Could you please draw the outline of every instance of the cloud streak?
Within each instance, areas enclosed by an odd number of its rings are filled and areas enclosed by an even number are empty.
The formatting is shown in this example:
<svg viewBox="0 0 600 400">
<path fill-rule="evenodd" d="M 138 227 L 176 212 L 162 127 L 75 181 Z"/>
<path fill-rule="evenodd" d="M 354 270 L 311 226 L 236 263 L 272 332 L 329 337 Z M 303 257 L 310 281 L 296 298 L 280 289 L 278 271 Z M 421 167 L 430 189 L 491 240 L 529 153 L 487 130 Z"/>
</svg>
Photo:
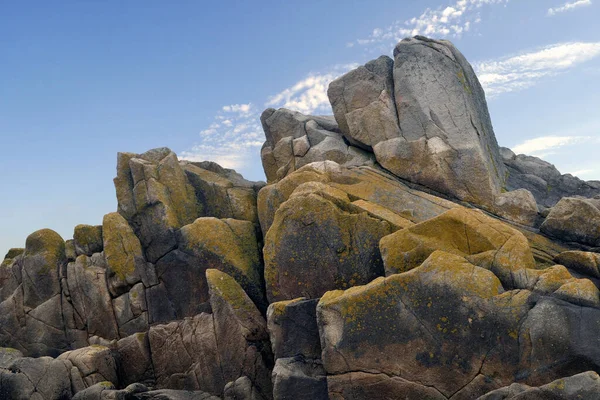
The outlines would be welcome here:
<svg viewBox="0 0 600 400">
<path fill-rule="evenodd" d="M 512 148 L 513 152 L 517 154 L 526 154 L 540 157 L 549 155 L 559 148 L 570 145 L 579 144 L 593 140 L 593 137 L 587 136 L 545 136 L 532 139 L 528 139 Z"/>
<path fill-rule="evenodd" d="M 409 36 L 422 35 L 436 37 L 458 37 L 471 30 L 472 26 L 481 22 L 481 18 L 479 10 L 484 6 L 498 4 L 506 4 L 510 0 L 459 0 L 446 7 L 440 7 L 436 9 L 427 8 L 420 16 L 405 20 L 399 20 L 387 27 L 374 29 L 372 33 L 366 38 L 357 40 L 346 45 L 351 48 L 355 45 L 365 46 L 391 42 L 393 45 L 403 38 Z"/>
<path fill-rule="evenodd" d="M 256 106 L 251 103 L 226 105 L 221 107 L 214 117 L 213 122 L 199 133 L 200 141 L 191 148 L 180 153 L 181 158 L 191 161 L 202 161 L 207 160 L 214 161 L 227 168 L 242 169 L 251 162 L 255 162 L 255 158 L 265 139 L 263 131 L 259 121 L 260 113 Z M 304 78 L 276 94 L 268 97 L 263 107 L 282 107 L 292 109 L 307 114 L 324 113 L 331 114 L 331 108 L 327 95 L 327 89 L 330 82 L 339 76 L 356 67 L 358 64 L 336 65 L 320 73 L 310 73 Z"/>
<path fill-rule="evenodd" d="M 492 98 L 504 93 L 525 89 L 534 85 L 544 78 L 556 75 L 590 60 L 600 55 L 600 42 L 587 43 L 583 42 L 572 42 L 570 43 L 559 43 L 515 56 L 475 63 L 474 67 L 487 96 Z"/>
<path fill-rule="evenodd" d="M 291 86 L 272 96 L 270 96 L 265 105 L 268 107 L 282 107 L 292 109 L 307 114 L 318 112 L 332 113 L 327 93 L 328 86 L 330 82 L 352 69 L 357 67 L 359 64 L 346 64 L 336 66 L 323 73 L 311 73 L 305 78 L 297 82 Z"/>
<path fill-rule="evenodd" d="M 548 9 L 547 14 L 549 16 L 553 16 L 557 14 L 572 10 L 578 8 L 592 5 L 592 1 L 590 0 L 579 0 L 572 2 L 568 2 L 559 7 L 551 8 Z"/>
</svg>

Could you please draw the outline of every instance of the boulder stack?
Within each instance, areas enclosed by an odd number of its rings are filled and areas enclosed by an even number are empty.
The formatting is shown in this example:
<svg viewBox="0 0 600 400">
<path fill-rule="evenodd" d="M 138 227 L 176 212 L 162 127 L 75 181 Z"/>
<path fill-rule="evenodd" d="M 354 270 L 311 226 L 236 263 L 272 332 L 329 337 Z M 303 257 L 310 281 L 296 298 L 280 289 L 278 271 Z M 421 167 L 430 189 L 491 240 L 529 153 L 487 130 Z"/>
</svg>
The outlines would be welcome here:
<svg viewBox="0 0 600 400">
<path fill-rule="evenodd" d="M 312 116 L 285 109 L 267 109 L 261 117 L 266 139 L 261 156 L 268 183 L 247 181 L 239 174 L 211 162 L 183 162 L 168 148 L 118 155 L 115 185 L 119 208 L 95 225 L 78 225 L 66 241 L 51 229 L 32 232 L 21 249 L 11 249 L 0 266 L 0 398 L 45 400 L 176 399 L 236 400 L 307 399 L 600 399 L 600 198 L 600 184 L 560 174 L 551 164 L 498 147 L 482 89 L 469 63 L 450 42 L 417 37 L 400 41 L 391 58 L 382 55 L 332 82 L 328 91 L 334 116 Z"/>
</svg>

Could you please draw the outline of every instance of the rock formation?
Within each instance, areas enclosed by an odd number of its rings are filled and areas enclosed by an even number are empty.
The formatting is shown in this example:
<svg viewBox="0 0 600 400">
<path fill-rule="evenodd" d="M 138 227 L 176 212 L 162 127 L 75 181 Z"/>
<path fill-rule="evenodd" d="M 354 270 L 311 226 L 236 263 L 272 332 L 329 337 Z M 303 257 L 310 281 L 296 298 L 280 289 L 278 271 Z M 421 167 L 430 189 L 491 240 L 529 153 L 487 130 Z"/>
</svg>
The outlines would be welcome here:
<svg viewBox="0 0 600 400">
<path fill-rule="evenodd" d="M 482 89 L 469 63 L 450 42 L 417 37 L 399 42 L 392 58 L 382 56 L 331 82 L 328 93 L 335 116 L 312 116 L 285 109 L 266 109 L 261 118 L 267 140 L 260 153 L 268 184 L 250 181 L 212 162 L 183 162 L 164 147 L 141 154 L 120 153 L 117 158 L 116 192 L 119 210 L 105 216 L 99 226 L 78 225 L 68 241 L 46 228 L 30 234 L 23 249 L 11 249 L 0 266 L 0 398 L 45 400 L 174 399 L 498 399 L 600 399 L 600 201 L 600 183 L 562 175 L 547 162 L 498 147 Z"/>
</svg>

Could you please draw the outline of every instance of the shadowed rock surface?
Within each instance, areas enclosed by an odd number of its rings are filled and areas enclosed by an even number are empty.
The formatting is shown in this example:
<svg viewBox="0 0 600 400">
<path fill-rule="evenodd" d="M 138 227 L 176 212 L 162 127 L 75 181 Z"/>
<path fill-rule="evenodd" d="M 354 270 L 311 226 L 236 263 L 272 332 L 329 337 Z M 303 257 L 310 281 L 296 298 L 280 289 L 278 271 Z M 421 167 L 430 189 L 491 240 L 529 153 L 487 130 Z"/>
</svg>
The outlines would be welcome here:
<svg viewBox="0 0 600 400">
<path fill-rule="evenodd" d="M 213 162 L 185 162 L 165 147 L 139 154 L 118 153 L 115 186 L 119 209 L 105 216 L 99 225 L 78 225 L 67 241 L 50 229 L 40 229 L 26 238 L 24 248 L 10 250 L 0 265 L 0 399 L 75 400 L 207 399 L 255 400 L 286 399 L 599 399 L 600 343 L 600 184 L 560 174 L 551 164 L 498 147 L 482 89 L 470 65 L 450 42 L 417 37 L 400 41 L 392 59 L 384 55 L 332 81 L 328 93 L 334 116 L 312 116 L 285 109 L 266 109 L 261 118 L 266 140 L 260 154 L 268 183 L 247 181 L 240 175 Z"/>
</svg>

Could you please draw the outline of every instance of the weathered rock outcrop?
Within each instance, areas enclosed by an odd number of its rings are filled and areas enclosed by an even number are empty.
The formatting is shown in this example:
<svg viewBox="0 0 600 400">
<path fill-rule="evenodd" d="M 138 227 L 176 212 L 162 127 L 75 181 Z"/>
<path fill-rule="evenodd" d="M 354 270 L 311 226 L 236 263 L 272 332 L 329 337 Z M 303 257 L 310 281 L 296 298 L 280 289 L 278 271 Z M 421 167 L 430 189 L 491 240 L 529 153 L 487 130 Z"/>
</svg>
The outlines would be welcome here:
<svg viewBox="0 0 600 400">
<path fill-rule="evenodd" d="M 501 147 L 500 151 L 506 170 L 506 188 L 509 190 L 514 190 L 522 188 L 531 192 L 540 206 L 547 207 L 552 207 L 564 197 L 582 196 L 589 198 L 600 195 L 600 181 L 584 181 L 570 174 L 562 174 L 557 170 L 555 166 L 537 157 L 525 155 L 521 154 L 517 155 L 509 149 Z"/>
<path fill-rule="evenodd" d="M 274 399 L 546 399 L 599 398 L 600 342 L 600 200 L 594 197 L 600 185 L 561 175 L 550 164 L 497 147 L 481 86 L 467 61 L 450 42 L 417 37 L 399 42 L 392 58 L 382 56 L 331 82 L 328 93 L 335 116 L 309 116 L 285 109 L 266 109 L 261 118 L 267 140 L 260 153 L 269 184 L 247 181 L 240 175 L 211 162 L 182 162 L 164 147 L 141 154 L 119 153 L 115 184 L 119 211 L 105 215 L 101 225 L 77 225 L 72 239 L 65 240 L 46 228 L 29 235 L 23 249 L 11 249 L 0 266 L 0 399 L 66 400 L 187 399 L 269 400 Z"/>
<path fill-rule="evenodd" d="M 261 151 L 261 155 L 264 171 L 269 183 L 279 180 L 299 168 L 313 162 L 330 160 L 345 166 L 373 165 L 374 161 L 372 154 L 354 146 L 347 144 L 340 132 L 338 126 L 334 119 L 330 117 L 307 116 L 300 113 L 284 109 L 267 109 L 262 113 L 261 120 L 266 137 L 266 141 Z"/>
</svg>

